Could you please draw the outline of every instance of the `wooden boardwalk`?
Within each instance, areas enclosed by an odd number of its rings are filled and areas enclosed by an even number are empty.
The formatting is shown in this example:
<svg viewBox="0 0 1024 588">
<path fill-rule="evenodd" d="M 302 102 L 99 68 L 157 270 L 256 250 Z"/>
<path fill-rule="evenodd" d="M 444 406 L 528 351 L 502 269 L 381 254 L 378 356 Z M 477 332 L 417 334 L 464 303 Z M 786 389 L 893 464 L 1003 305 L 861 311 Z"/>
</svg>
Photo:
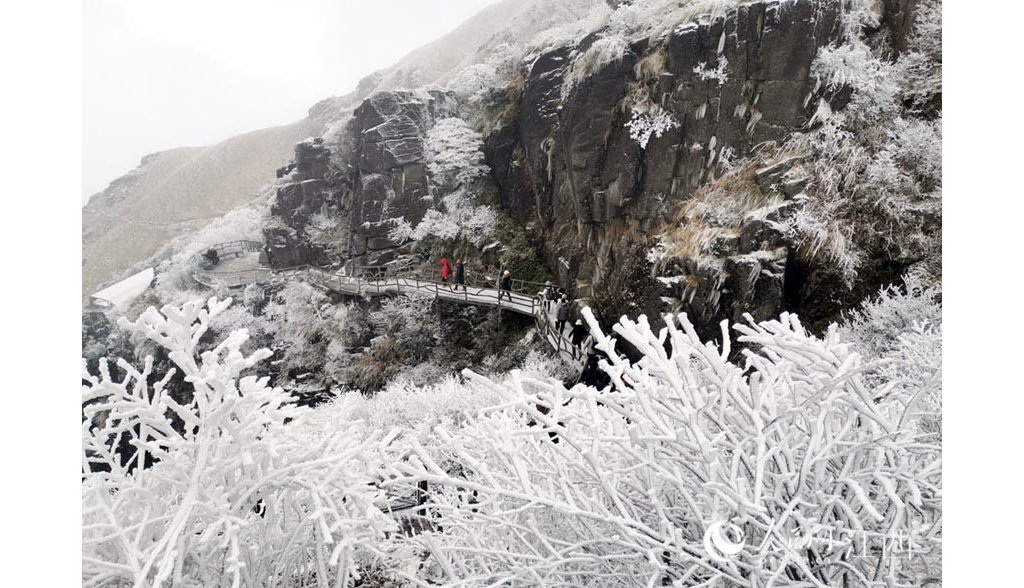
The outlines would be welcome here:
<svg viewBox="0 0 1024 588">
<path fill-rule="evenodd" d="M 235 241 L 214 246 L 221 261 L 209 269 L 196 269 L 193 274 L 197 282 L 212 288 L 225 287 L 242 287 L 252 284 L 274 284 L 297 279 L 339 293 L 369 297 L 417 292 L 453 302 L 493 307 L 534 317 L 539 332 L 560 357 L 580 373 L 585 365 L 587 342 L 580 348 L 574 346 L 566 335 L 558 332 L 552 312 L 546 311 L 540 294 L 532 295 L 528 291 L 539 291 L 544 285 L 514 279 L 511 291 L 502 291 L 486 280 L 485 284 L 475 283 L 455 291 L 452 286 L 441 284 L 439 275 L 408 269 L 383 272 L 382 268 L 358 268 L 349 275 L 341 271 L 334 271 L 307 265 L 277 270 L 260 266 L 258 259 L 262 244 L 248 241 Z"/>
</svg>

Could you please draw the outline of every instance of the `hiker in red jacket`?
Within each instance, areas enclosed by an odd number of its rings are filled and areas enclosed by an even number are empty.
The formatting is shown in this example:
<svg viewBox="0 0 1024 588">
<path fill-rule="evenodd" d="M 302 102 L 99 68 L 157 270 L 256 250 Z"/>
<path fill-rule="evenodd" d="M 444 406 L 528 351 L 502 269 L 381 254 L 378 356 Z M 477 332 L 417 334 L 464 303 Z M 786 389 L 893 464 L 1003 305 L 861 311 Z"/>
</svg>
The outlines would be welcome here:
<svg viewBox="0 0 1024 588">
<path fill-rule="evenodd" d="M 442 258 L 441 261 L 442 264 L 441 277 L 442 284 L 446 287 L 448 287 L 448 280 L 450 276 L 450 270 L 447 258 Z"/>
</svg>

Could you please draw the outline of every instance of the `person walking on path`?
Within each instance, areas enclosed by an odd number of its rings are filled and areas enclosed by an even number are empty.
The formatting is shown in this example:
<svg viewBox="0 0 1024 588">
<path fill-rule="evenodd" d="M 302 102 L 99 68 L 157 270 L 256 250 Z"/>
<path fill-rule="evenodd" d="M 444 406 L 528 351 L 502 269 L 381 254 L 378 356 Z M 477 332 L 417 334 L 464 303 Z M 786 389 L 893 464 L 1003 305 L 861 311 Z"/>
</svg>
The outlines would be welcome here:
<svg viewBox="0 0 1024 588">
<path fill-rule="evenodd" d="M 499 303 L 503 295 L 507 295 L 510 302 L 511 302 L 511 286 L 512 280 L 511 275 L 509 270 L 505 270 L 501 278 L 500 283 L 499 298 Z"/>
<path fill-rule="evenodd" d="M 556 288 L 552 285 L 550 281 L 546 281 L 545 284 L 546 287 L 544 292 L 545 300 L 544 302 L 545 306 L 545 312 L 550 312 L 552 303 L 556 300 L 558 296 Z"/>
<path fill-rule="evenodd" d="M 570 340 L 575 347 L 580 348 L 588 335 L 588 330 L 583 324 L 582 320 L 576 320 L 574 325 L 571 330 L 570 335 Z"/>
<path fill-rule="evenodd" d="M 563 333 L 564 327 L 569 317 L 570 309 L 570 305 L 567 297 L 563 296 L 560 300 L 556 312 L 556 327 L 560 335 Z"/>
<path fill-rule="evenodd" d="M 456 265 L 454 281 L 454 288 L 456 292 L 461 284 L 464 291 L 466 291 L 465 280 L 464 267 L 463 262 L 460 258 L 456 261 Z"/>
<path fill-rule="evenodd" d="M 448 288 L 448 280 L 450 276 L 450 270 L 447 258 L 442 258 L 441 261 L 442 265 L 441 276 L 442 285 Z"/>
</svg>

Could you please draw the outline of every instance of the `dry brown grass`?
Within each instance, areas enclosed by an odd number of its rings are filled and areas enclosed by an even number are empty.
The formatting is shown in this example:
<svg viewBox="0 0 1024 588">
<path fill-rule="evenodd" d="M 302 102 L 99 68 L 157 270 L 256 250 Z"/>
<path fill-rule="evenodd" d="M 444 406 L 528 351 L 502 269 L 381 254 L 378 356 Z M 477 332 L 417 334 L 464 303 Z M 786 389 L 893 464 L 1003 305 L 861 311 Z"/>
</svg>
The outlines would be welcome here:
<svg viewBox="0 0 1024 588">
<path fill-rule="evenodd" d="M 661 74 L 667 72 L 668 54 L 666 45 L 659 45 L 656 49 L 647 53 L 638 61 L 634 67 L 634 74 L 638 81 L 642 83 L 656 82 L 659 81 Z"/>
</svg>

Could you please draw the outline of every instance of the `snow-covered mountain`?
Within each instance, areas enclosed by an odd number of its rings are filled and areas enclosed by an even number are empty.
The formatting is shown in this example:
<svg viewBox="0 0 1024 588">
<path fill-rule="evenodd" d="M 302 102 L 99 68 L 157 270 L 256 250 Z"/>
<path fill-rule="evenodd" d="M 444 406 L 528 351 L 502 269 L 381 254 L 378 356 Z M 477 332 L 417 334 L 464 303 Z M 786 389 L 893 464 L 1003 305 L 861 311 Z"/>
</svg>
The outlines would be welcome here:
<svg viewBox="0 0 1024 588">
<path fill-rule="evenodd" d="M 364 81 L 354 93 L 312 107 L 308 133 L 253 206 L 239 208 L 167 247 L 152 286 L 133 302 L 83 312 L 82 584 L 225 586 L 624 586 L 941 586 L 943 530 L 942 315 L 942 61 L 940 0 L 613 0 L 493 6 L 459 33 Z M 159 156 L 104 196 L 131 211 L 131 182 L 159 184 Z M 464 287 L 460 293 L 441 277 L 453 258 Z M 166 157 L 205 161 L 211 155 L 182 149 Z M 209 212 L 195 203 L 172 218 Z"/>
<path fill-rule="evenodd" d="M 294 158 L 294 144 L 308 137 L 320 135 L 340 111 L 353 106 L 374 91 L 440 83 L 465 66 L 483 59 L 495 44 L 525 42 L 541 31 L 576 20 L 604 3 L 599 0 L 569 0 L 561 2 L 505 0 L 488 7 L 446 35 L 410 53 L 392 66 L 366 76 L 355 91 L 340 97 L 328 98 L 311 107 L 308 117 L 289 125 L 250 132 L 204 147 L 184 147 L 147 155 L 136 169 L 113 181 L 104 191 L 91 197 L 82 214 L 83 260 L 82 300 L 101 286 L 127 274 L 166 243 L 256 198 L 261 187 L 274 180 L 274 170 Z"/>
<path fill-rule="evenodd" d="M 138 168 L 111 183 L 106 190 L 92 197 L 82 211 L 82 299 L 117 276 L 127 273 L 169 241 L 198 228 L 253 199 L 275 170 L 291 158 L 295 143 L 307 137 L 313 130 L 309 118 L 292 124 L 243 134 L 206 147 L 184 147 L 145 156 Z"/>
</svg>

